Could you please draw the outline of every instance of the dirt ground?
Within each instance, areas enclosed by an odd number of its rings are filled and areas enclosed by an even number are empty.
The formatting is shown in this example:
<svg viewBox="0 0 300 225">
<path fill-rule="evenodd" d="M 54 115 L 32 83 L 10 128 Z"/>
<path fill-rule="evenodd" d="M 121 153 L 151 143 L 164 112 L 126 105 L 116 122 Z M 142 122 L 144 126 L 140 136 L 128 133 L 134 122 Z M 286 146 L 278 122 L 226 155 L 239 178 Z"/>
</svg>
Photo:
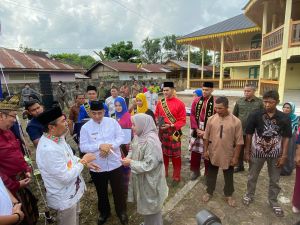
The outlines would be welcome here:
<svg viewBox="0 0 300 225">
<path fill-rule="evenodd" d="M 85 169 L 86 170 L 82 173 L 86 183 L 87 189 L 81 201 L 81 205 L 80 222 L 81 225 L 96 225 L 99 214 L 97 208 L 97 196 L 95 188 L 93 184 L 89 182 L 90 178 L 89 172 Z M 180 183 L 177 187 L 172 187 L 171 182 L 172 182 L 171 178 L 167 178 L 169 189 L 169 198 L 173 197 L 177 191 L 183 187 L 183 186 L 190 180 L 188 143 L 189 139 L 189 117 L 187 117 L 187 125 L 183 128 L 182 149 L 182 174 L 181 172 L 182 179 Z M 128 214 L 130 222 L 128 223 L 131 225 L 139 225 L 143 221 L 141 216 L 137 214 L 135 204 L 130 203 L 128 206 Z M 108 220 L 107 224 L 112 225 L 116 225 L 120 224 L 118 219 L 116 216 L 114 209 L 112 196 L 110 194 L 110 200 L 112 212 L 112 216 Z M 39 199 L 40 213 L 44 212 L 44 206 L 37 188 L 34 182 L 31 186 L 35 194 Z M 178 96 L 185 104 L 188 108 L 191 104 L 193 98 L 190 96 Z M 78 149 L 75 143 L 69 135 L 67 138 L 68 143 L 75 149 Z M 235 103 L 236 98 L 232 97 L 229 98 L 230 102 L 230 108 L 232 108 L 234 101 Z M 42 214 L 38 224 L 41 225 L 46 223 Z M 34 149 L 32 143 L 29 146 L 33 153 L 33 162 L 34 160 Z M 172 166 L 170 163 L 170 175 L 172 172 Z M 51 214 L 55 216 L 53 210 Z M 28 143 L 31 143 L 29 140 Z"/>
</svg>

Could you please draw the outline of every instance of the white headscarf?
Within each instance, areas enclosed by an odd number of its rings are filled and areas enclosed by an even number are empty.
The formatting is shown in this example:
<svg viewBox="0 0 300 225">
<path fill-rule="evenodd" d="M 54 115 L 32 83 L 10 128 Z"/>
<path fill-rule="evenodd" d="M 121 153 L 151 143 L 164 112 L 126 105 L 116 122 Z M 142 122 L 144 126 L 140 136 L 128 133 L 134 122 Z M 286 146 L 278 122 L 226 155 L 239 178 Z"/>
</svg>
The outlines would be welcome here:
<svg viewBox="0 0 300 225">
<path fill-rule="evenodd" d="M 158 144 L 159 148 L 161 148 L 161 143 L 158 137 L 156 125 L 155 124 L 152 117 L 146 114 L 142 113 L 141 113 L 133 116 L 132 119 L 135 125 L 136 129 L 136 136 L 137 134 L 139 144 L 142 144 L 146 142 L 151 139 L 156 143 Z"/>
</svg>

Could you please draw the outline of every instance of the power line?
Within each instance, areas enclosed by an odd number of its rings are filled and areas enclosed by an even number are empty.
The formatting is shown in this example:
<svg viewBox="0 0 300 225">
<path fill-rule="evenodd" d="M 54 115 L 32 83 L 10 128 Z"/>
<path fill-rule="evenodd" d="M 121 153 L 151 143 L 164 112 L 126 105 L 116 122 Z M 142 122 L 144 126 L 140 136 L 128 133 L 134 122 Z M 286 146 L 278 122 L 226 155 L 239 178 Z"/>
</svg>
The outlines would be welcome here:
<svg viewBox="0 0 300 225">
<path fill-rule="evenodd" d="M 36 11 L 40 13 L 48 14 L 53 15 L 57 15 L 57 16 L 61 14 L 57 13 L 59 12 L 51 11 L 41 8 L 37 7 L 33 7 L 25 4 L 21 4 L 18 2 L 11 0 L 2 0 L 5 1 L 7 3 L 11 4 L 15 6 L 24 8 Z"/>
<path fill-rule="evenodd" d="M 128 11 L 129 11 L 134 14 L 138 16 L 144 20 L 150 23 L 154 26 L 158 28 L 162 31 L 164 32 L 162 33 L 169 34 L 166 31 L 166 29 L 161 27 L 161 26 L 155 23 L 142 15 L 134 10 L 128 7 L 122 3 L 116 0 L 110 0 L 122 7 Z M 171 33 L 170 31 L 169 33 Z"/>
</svg>

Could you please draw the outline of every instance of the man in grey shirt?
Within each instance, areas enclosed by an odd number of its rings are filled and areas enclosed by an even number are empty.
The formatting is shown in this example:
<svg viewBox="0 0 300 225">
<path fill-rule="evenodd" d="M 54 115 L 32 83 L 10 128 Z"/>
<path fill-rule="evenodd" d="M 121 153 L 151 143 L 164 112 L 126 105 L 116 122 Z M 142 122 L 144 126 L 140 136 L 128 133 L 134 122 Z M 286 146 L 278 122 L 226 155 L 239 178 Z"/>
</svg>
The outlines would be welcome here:
<svg viewBox="0 0 300 225">
<path fill-rule="evenodd" d="M 256 87 L 250 84 L 246 84 L 244 88 L 244 97 L 240 98 L 236 103 L 233 110 L 233 114 L 241 120 L 242 124 L 244 140 L 245 142 L 245 138 L 246 134 L 245 132 L 247 123 L 248 116 L 253 112 L 264 108 L 262 100 L 256 97 L 255 95 Z M 235 168 L 234 172 L 237 172 L 244 171 L 243 156 L 244 158 L 244 145 L 241 149 L 238 166 Z"/>
<path fill-rule="evenodd" d="M 30 84 L 26 83 L 24 87 L 21 92 L 23 103 L 23 105 L 30 100 L 30 96 L 34 95 L 38 97 L 39 95 L 40 97 L 40 93 L 36 91 L 30 87 Z"/>
<path fill-rule="evenodd" d="M 62 81 L 59 81 L 57 89 L 57 99 L 60 105 L 62 110 L 64 110 L 64 106 L 66 103 L 67 108 L 69 109 L 68 96 L 67 89 L 65 85 L 64 86 Z"/>
</svg>

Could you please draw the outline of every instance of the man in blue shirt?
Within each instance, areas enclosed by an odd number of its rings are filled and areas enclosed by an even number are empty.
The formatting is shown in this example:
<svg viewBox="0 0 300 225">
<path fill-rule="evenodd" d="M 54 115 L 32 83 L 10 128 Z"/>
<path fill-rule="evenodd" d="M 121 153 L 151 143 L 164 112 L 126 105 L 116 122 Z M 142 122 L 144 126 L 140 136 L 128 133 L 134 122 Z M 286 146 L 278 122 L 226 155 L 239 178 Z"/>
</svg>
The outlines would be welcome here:
<svg viewBox="0 0 300 225">
<path fill-rule="evenodd" d="M 27 102 L 25 102 L 25 109 L 32 118 L 28 124 L 26 130 L 29 136 L 35 147 L 36 147 L 38 143 L 40 138 L 43 134 L 43 131 L 44 129 L 42 124 L 36 120 L 36 116 L 37 118 L 43 111 L 44 113 L 44 109 L 40 102 L 37 100 L 31 100 Z"/>
</svg>

